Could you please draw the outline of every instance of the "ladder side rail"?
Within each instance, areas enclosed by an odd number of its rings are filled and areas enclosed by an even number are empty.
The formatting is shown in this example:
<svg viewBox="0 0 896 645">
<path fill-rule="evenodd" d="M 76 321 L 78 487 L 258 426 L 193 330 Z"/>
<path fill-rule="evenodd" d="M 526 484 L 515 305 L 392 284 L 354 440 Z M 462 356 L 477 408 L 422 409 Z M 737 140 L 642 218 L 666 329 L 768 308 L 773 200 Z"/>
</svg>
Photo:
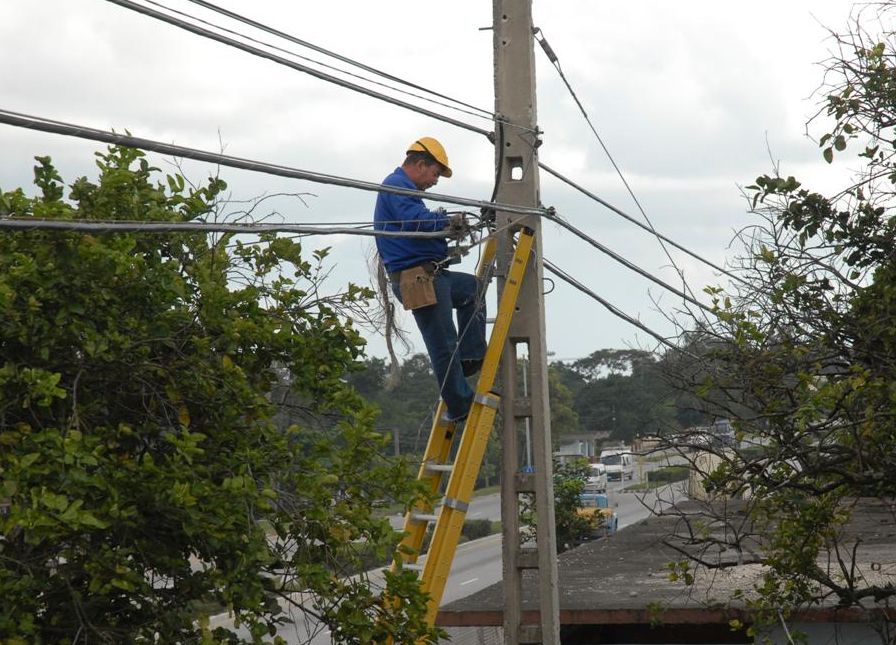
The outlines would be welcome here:
<svg viewBox="0 0 896 645">
<path fill-rule="evenodd" d="M 399 566 L 398 557 L 405 563 L 415 563 L 419 557 L 427 529 L 429 523 L 414 518 L 414 513 L 428 513 L 433 511 L 433 504 L 431 500 L 439 494 L 444 474 L 444 471 L 434 471 L 427 468 L 428 463 L 444 464 L 448 461 L 454 437 L 455 424 L 444 420 L 446 411 L 444 402 L 440 401 L 433 423 L 432 429 L 417 477 L 418 481 L 427 482 L 428 498 L 422 498 L 415 501 L 405 515 L 404 530 L 405 535 L 401 543 L 396 560 L 393 564 L 393 571 Z"/>
<path fill-rule="evenodd" d="M 448 462 L 454 437 L 453 424 L 443 421 L 446 410 L 445 402 L 440 400 L 417 477 L 418 481 L 428 482 L 427 490 L 432 498 L 438 494 L 443 480 L 443 472 L 428 469 L 428 463 L 443 464 Z M 415 502 L 405 515 L 403 532 L 405 533 L 398 556 L 404 563 L 412 564 L 416 562 L 423 544 L 428 524 L 413 518 L 414 513 L 433 511 L 431 500 L 422 499 Z M 497 239 L 492 236 L 487 239 L 477 267 L 476 276 L 481 282 L 482 298 L 492 270 L 497 251 Z M 393 570 L 399 565 L 397 560 L 393 565 Z"/>
</svg>

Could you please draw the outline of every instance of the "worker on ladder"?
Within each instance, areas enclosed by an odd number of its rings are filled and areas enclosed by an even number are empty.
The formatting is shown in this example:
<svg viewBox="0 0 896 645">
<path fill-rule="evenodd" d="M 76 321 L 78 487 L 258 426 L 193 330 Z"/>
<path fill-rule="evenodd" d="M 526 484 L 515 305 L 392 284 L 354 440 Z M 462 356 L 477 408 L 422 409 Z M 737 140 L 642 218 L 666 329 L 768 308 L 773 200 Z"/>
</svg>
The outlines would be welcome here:
<svg viewBox="0 0 896 645">
<path fill-rule="evenodd" d="M 477 278 L 471 274 L 449 270 L 448 236 L 456 238 L 468 232 L 462 214 L 449 217 L 444 209 L 428 210 L 420 197 L 380 192 L 377 198 L 374 216 L 374 229 L 385 231 L 422 232 L 445 231 L 445 238 L 376 237 L 377 250 L 387 272 L 393 293 L 407 310 L 411 310 L 426 347 L 447 411 L 447 421 L 459 423 L 467 417 L 475 393 L 465 379 L 479 371 L 486 350 L 485 327 L 485 304 Z M 382 181 L 384 185 L 424 191 L 436 185 L 440 177 L 451 177 L 452 173 L 444 147 L 433 137 L 421 137 L 408 146 L 404 163 Z M 457 327 L 454 322 L 452 309 L 457 311 Z"/>
</svg>

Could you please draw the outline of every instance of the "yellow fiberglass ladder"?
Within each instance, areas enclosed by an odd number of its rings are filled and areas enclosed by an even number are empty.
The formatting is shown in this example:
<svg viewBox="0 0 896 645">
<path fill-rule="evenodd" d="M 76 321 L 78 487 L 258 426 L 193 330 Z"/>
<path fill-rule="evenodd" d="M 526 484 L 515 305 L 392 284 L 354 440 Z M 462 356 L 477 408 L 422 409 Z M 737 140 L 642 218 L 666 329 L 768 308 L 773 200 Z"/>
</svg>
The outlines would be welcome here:
<svg viewBox="0 0 896 645">
<path fill-rule="evenodd" d="M 432 499 L 438 495 L 446 475 L 448 479 L 441 505 L 434 509 L 427 500 L 419 501 L 405 516 L 405 534 L 394 568 L 420 569 L 420 585 L 429 595 L 426 618 L 427 624 L 434 624 L 449 573 L 499 404 L 499 397 L 492 391 L 525 271 L 534 243 L 534 231 L 525 228 L 520 231 L 495 319 L 472 404 L 453 464 L 449 463 L 456 425 L 446 420 L 445 402 L 440 402 L 417 479 L 426 483 Z M 429 523 L 435 524 L 428 554 L 422 567 L 416 564 Z M 483 276 L 495 254 L 495 242 L 492 238 L 487 245 L 478 270 L 479 277 Z"/>
</svg>

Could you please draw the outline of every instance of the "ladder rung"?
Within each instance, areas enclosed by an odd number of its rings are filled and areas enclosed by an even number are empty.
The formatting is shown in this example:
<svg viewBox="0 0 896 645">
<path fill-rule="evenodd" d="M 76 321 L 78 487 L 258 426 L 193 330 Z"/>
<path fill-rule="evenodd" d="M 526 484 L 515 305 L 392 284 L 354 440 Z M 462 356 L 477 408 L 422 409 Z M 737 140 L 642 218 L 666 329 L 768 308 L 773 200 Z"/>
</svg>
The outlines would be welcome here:
<svg viewBox="0 0 896 645">
<path fill-rule="evenodd" d="M 454 468 L 454 464 L 445 464 L 429 462 L 426 465 L 426 470 L 432 472 L 451 472 Z"/>
<path fill-rule="evenodd" d="M 402 566 L 403 569 L 414 571 L 418 571 L 419 572 L 423 570 L 425 565 L 417 563 L 404 563 Z"/>
<path fill-rule="evenodd" d="M 486 323 L 489 324 L 493 324 L 496 322 L 497 318 L 493 317 L 487 317 L 486 319 Z"/>
<path fill-rule="evenodd" d="M 414 512 L 415 513 L 411 513 L 411 520 L 419 522 L 434 522 L 438 520 L 439 516 L 435 514 L 418 513 Z"/>
</svg>

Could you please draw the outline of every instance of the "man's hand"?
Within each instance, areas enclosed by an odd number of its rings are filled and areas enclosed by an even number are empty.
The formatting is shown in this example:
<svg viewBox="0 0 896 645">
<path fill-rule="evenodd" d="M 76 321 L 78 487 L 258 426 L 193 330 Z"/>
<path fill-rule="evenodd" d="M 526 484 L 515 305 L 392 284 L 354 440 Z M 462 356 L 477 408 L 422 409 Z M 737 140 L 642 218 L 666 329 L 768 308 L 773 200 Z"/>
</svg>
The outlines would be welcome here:
<svg viewBox="0 0 896 645">
<path fill-rule="evenodd" d="M 453 215 L 449 219 L 449 223 L 446 229 L 448 237 L 455 240 L 460 240 L 469 235 L 471 230 L 469 225 L 466 221 L 465 217 L 463 213 L 458 213 Z"/>
</svg>

